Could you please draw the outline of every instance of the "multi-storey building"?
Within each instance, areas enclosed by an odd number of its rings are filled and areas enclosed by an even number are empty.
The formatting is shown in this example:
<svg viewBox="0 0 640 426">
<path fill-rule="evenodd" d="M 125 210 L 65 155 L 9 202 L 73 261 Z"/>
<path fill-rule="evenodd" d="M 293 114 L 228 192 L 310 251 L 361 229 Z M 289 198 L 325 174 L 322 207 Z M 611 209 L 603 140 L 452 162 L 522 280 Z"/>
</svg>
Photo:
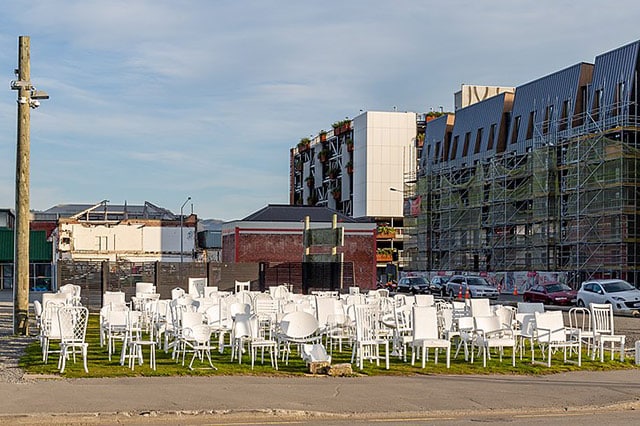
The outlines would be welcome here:
<svg viewBox="0 0 640 426">
<path fill-rule="evenodd" d="M 640 148 L 638 136 L 638 77 L 640 40 L 596 57 L 595 64 L 580 63 L 515 88 L 513 93 L 505 92 L 457 110 L 455 115 L 445 115 L 428 123 L 417 179 L 406 181 L 408 203 L 414 206 L 412 237 L 414 243 L 410 267 L 421 270 L 504 271 L 556 271 L 568 273 L 573 285 L 588 277 L 621 277 L 636 282 L 640 263 L 640 182 L 637 177 L 640 170 Z"/>
<path fill-rule="evenodd" d="M 313 138 L 303 138 L 290 154 L 290 204 L 326 206 L 348 216 L 373 220 L 380 225 L 378 248 L 378 266 L 382 267 L 393 261 L 392 252 L 399 253 L 402 266 L 402 252 L 403 200 L 402 187 L 404 176 L 409 170 L 415 170 L 418 156 L 418 131 L 423 127 L 424 116 L 411 112 L 389 112 L 367 111 L 352 119 L 334 123 L 332 131 L 326 132 L 322 131 Z"/>
</svg>

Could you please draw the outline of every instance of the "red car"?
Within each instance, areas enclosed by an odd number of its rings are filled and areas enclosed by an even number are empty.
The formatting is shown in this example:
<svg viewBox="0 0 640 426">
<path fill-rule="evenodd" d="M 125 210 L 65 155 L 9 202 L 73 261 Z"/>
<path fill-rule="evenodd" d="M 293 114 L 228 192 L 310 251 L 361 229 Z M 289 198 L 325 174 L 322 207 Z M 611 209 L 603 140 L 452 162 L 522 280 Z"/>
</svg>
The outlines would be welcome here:
<svg viewBox="0 0 640 426">
<path fill-rule="evenodd" d="M 564 284 L 556 282 L 551 282 L 547 283 L 534 285 L 529 289 L 523 293 L 523 302 L 540 302 L 544 304 L 557 305 L 573 305 L 576 303 L 577 295 L 577 291 Z"/>
</svg>

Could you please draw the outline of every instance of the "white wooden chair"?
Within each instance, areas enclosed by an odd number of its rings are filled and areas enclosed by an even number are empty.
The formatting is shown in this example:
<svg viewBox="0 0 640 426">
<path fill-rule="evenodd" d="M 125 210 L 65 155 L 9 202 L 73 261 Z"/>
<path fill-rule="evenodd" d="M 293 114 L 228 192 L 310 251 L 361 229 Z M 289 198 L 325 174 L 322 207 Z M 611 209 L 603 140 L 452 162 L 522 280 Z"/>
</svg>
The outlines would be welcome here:
<svg viewBox="0 0 640 426">
<path fill-rule="evenodd" d="M 450 369 L 450 362 L 451 342 L 447 339 L 440 338 L 438 325 L 437 312 L 436 308 L 431 306 L 413 306 L 413 315 L 412 338 L 411 343 L 412 351 L 411 364 L 414 365 L 417 353 L 421 356 L 422 364 L 422 368 L 425 368 L 428 358 L 429 348 L 435 348 L 435 363 L 438 364 L 438 355 L 439 349 L 445 349 L 446 355 L 446 366 Z"/>
<path fill-rule="evenodd" d="M 381 358 L 385 360 L 385 368 L 389 370 L 389 341 L 381 330 L 381 312 L 379 306 L 375 304 L 369 304 L 365 305 L 357 305 L 354 307 L 355 313 L 355 321 L 356 335 L 353 347 L 351 362 L 357 361 L 358 367 L 364 369 L 364 360 L 375 361 L 379 367 Z M 379 353 L 382 346 L 384 354 Z"/>
<path fill-rule="evenodd" d="M 600 361 L 604 363 L 604 350 L 606 342 L 610 344 L 611 361 L 614 359 L 614 345 L 619 344 L 620 362 L 624 361 L 624 350 L 626 335 L 615 334 L 614 327 L 614 323 L 613 308 L 611 304 L 600 304 L 590 303 L 589 308 L 591 313 L 592 329 L 594 336 L 594 344 L 592 354 L 592 360 L 595 360 L 597 351 L 600 357 Z"/>
</svg>

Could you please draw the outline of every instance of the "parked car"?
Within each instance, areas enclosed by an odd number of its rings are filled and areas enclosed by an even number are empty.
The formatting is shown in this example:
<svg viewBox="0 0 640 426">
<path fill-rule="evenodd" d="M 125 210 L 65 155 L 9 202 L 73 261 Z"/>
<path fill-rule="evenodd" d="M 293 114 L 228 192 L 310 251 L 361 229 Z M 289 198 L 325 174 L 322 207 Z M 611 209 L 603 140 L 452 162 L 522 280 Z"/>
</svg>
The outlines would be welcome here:
<svg viewBox="0 0 640 426">
<path fill-rule="evenodd" d="M 626 281 L 618 279 L 608 279 L 606 280 L 592 280 L 583 282 L 577 293 L 577 305 L 588 307 L 590 303 L 608 303 L 613 305 L 613 311 L 620 313 L 633 313 L 640 310 L 640 290 L 636 288 Z"/>
<path fill-rule="evenodd" d="M 453 275 L 448 281 L 446 285 L 448 295 L 452 298 L 456 298 L 460 294 L 465 295 L 468 288 L 470 297 L 475 298 L 484 298 L 497 299 L 499 296 L 497 289 L 490 285 L 488 281 L 484 277 L 472 275 Z"/>
<path fill-rule="evenodd" d="M 446 284 L 450 277 L 451 276 L 443 276 L 439 275 L 431 278 L 430 289 L 431 293 L 435 295 L 439 295 L 443 297 L 446 296 Z"/>
<path fill-rule="evenodd" d="M 396 291 L 399 293 L 424 294 L 430 294 L 430 285 L 428 280 L 424 277 L 415 276 L 413 277 L 404 277 L 399 280 L 397 286 Z"/>
<path fill-rule="evenodd" d="M 540 302 L 544 304 L 555 305 L 574 305 L 577 300 L 577 291 L 564 284 L 556 282 L 548 282 L 550 283 L 536 284 L 534 285 L 523 293 L 523 302 Z"/>
</svg>

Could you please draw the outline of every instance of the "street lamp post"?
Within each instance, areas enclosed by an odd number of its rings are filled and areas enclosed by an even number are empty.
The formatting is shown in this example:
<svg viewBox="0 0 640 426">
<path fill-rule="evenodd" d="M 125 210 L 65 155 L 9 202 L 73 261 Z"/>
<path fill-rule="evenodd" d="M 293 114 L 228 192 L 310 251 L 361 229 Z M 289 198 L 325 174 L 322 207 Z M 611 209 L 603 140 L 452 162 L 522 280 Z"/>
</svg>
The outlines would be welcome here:
<svg viewBox="0 0 640 426">
<path fill-rule="evenodd" d="M 182 205 L 180 209 L 180 262 L 182 265 L 183 261 L 183 222 L 184 224 L 183 210 L 185 206 L 191 199 L 190 195 Z"/>
</svg>

